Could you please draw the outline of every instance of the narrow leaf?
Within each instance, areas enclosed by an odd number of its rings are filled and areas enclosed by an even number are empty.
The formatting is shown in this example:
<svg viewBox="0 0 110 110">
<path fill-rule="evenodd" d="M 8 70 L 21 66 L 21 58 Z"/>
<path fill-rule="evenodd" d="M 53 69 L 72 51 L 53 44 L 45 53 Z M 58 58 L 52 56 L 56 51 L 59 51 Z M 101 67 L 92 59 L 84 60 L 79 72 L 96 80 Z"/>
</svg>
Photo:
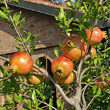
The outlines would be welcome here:
<svg viewBox="0 0 110 110">
<path fill-rule="evenodd" d="M 8 20 L 9 19 L 5 13 L 2 13 L 4 12 L 0 10 L 0 17 L 4 18 L 2 19 L 7 19 Z"/>
</svg>

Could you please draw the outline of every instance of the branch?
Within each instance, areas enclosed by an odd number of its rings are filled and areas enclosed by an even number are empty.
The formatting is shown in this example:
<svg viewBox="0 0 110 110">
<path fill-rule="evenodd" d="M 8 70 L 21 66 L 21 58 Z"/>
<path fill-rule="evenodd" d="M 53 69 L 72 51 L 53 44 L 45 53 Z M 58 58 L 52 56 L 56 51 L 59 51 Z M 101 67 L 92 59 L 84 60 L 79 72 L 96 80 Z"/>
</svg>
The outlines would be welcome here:
<svg viewBox="0 0 110 110">
<path fill-rule="evenodd" d="M 19 37 L 21 42 L 22 42 L 23 47 L 26 52 L 29 53 L 28 50 L 27 46 L 26 45 L 23 41 L 23 37 L 19 29 L 13 21 L 12 17 L 11 16 L 9 11 L 8 10 L 8 6 L 6 2 L 6 0 L 4 0 L 4 3 L 7 10 L 7 12 L 9 16 L 10 21 L 11 21 L 14 28 Z"/>
<path fill-rule="evenodd" d="M 7 80 L 12 77 L 14 76 L 14 74 L 10 74 L 8 77 L 1 79 L 0 78 L 0 82 Z"/>
<path fill-rule="evenodd" d="M 87 84 L 85 86 L 82 90 L 83 92 L 85 88 L 86 89 L 89 85 L 94 84 L 99 84 L 104 82 L 93 82 L 95 81 L 99 78 L 107 75 L 110 75 L 110 73 L 107 73 L 107 74 L 99 76 L 100 77 L 97 77 Z"/>
<path fill-rule="evenodd" d="M 87 106 L 86 109 L 87 110 L 90 105 L 96 97 L 97 96 L 93 96 L 93 97 Z"/>
<path fill-rule="evenodd" d="M 102 67 L 87 67 L 89 68 L 85 68 L 81 73 L 80 77 L 82 80 L 82 77 L 86 71 L 90 70 L 91 69 L 100 69 Z"/>
<path fill-rule="evenodd" d="M 56 83 L 56 81 L 52 78 L 50 74 L 47 74 L 49 73 L 45 70 L 41 68 L 34 64 L 34 67 L 38 69 L 40 70 L 38 71 L 41 71 L 43 75 L 44 75 L 50 79 L 50 80 L 55 86 L 63 97 L 70 105 L 74 105 L 74 103 L 75 103 L 73 98 L 68 98 L 58 83 Z"/>
<path fill-rule="evenodd" d="M 86 102 L 85 98 L 84 94 L 85 96 L 85 91 L 83 91 L 82 94 L 82 102 L 83 102 L 82 106 L 82 110 L 85 110 L 86 106 Z"/>
<path fill-rule="evenodd" d="M 100 0 L 99 3 L 101 6 L 103 4 L 104 0 Z"/>
<path fill-rule="evenodd" d="M 9 59 L 4 57 L 0 56 L 0 59 L 6 61 L 10 62 L 9 61 Z"/>
<path fill-rule="evenodd" d="M 82 58 L 79 64 L 77 71 L 77 76 L 76 80 L 77 84 L 76 89 L 75 100 L 78 102 L 75 104 L 75 108 L 76 107 L 81 104 L 81 93 L 82 95 L 81 90 L 81 82 L 80 75 L 82 67 L 84 62 L 84 58 Z M 80 109 L 79 107 L 78 109 Z M 77 104 L 78 104 L 78 105 L 77 106 Z"/>
<path fill-rule="evenodd" d="M 63 97 L 69 104 L 73 105 L 74 102 L 73 99 L 68 98 L 65 93 L 64 93 L 62 89 L 59 85 L 60 84 L 57 84 L 53 78 L 49 75 L 47 71 L 41 68 L 35 64 L 32 65 L 39 70 L 42 74 L 43 75 L 44 75 L 50 79 L 51 81 L 59 91 Z M 4 57 L 0 56 L 0 59 L 10 62 L 8 61 L 10 60 Z M 12 75 L 9 76 L 5 78 L 0 80 L 0 82 L 8 79 L 13 76 L 10 76 Z M 35 73 L 34 71 L 34 74 L 41 75 L 39 73 Z M 76 72 L 75 70 L 74 72 Z M 72 100 L 72 101 L 71 102 L 71 100 Z"/>
<path fill-rule="evenodd" d="M 56 108 L 52 106 L 45 102 L 38 99 L 37 100 L 46 105 L 54 109 L 54 110 L 58 110 Z M 32 100 L 32 98 L 26 95 L 21 95 L 24 97 L 28 98 Z"/>
</svg>

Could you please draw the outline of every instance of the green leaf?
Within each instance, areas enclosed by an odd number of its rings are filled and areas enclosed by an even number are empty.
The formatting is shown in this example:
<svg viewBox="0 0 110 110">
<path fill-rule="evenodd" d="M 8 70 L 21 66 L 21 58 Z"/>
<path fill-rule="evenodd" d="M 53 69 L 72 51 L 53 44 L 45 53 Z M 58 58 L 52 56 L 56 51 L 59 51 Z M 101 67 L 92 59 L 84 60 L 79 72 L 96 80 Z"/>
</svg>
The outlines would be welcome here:
<svg viewBox="0 0 110 110">
<path fill-rule="evenodd" d="M 0 104 L 0 110 L 4 110 L 4 109 Z"/>
<path fill-rule="evenodd" d="M 72 17 L 69 21 L 68 19 L 67 27 L 69 28 L 70 25 L 73 20 L 73 19 Z"/>
<path fill-rule="evenodd" d="M 18 96 L 15 92 L 14 96 L 14 100 L 17 102 L 22 103 L 22 94 L 21 94 Z"/>
<path fill-rule="evenodd" d="M 19 46 L 15 46 L 18 51 L 21 51 L 21 48 Z"/>
<path fill-rule="evenodd" d="M 18 12 L 14 14 L 13 17 L 14 18 L 12 18 L 16 25 L 18 24 L 21 14 L 21 12 Z"/>
<path fill-rule="evenodd" d="M 4 73 L 4 69 L 0 64 L 0 69 L 2 73 Z"/>
<path fill-rule="evenodd" d="M 100 96 L 101 92 L 101 88 L 99 88 L 97 92 L 96 96 Z"/>
<path fill-rule="evenodd" d="M 61 105 L 61 110 L 64 110 L 64 101 Z"/>
<path fill-rule="evenodd" d="M 62 47 L 62 44 L 60 40 L 58 42 L 59 47 Z"/>
<path fill-rule="evenodd" d="M 57 106 L 60 107 L 61 106 L 61 102 L 60 99 L 57 99 Z"/>
<path fill-rule="evenodd" d="M 9 103 L 12 104 L 13 104 L 13 99 L 8 95 L 6 95 L 6 99 L 7 98 Z"/>
<path fill-rule="evenodd" d="M 64 16 L 64 10 L 62 5 L 60 8 L 59 16 L 58 14 L 58 19 L 61 20 Z"/>
<path fill-rule="evenodd" d="M 19 3 L 19 0 L 13 0 L 14 2 Z"/>
<path fill-rule="evenodd" d="M 92 87 L 93 91 L 94 95 L 95 94 L 97 89 L 97 85 L 96 85 Z"/>
<path fill-rule="evenodd" d="M 49 105 L 51 105 L 52 106 L 53 105 L 53 101 L 50 97 L 49 101 Z M 53 110 L 51 109 L 53 108 L 49 106 L 49 110 Z"/>
<path fill-rule="evenodd" d="M 22 100 L 27 104 L 28 108 L 31 110 L 32 106 L 31 108 L 31 103 L 32 103 L 30 99 L 26 100 L 27 99 Z"/>
<path fill-rule="evenodd" d="M 54 48 L 54 52 L 57 58 L 58 56 L 59 58 L 58 48 L 56 47 Z"/>
<path fill-rule="evenodd" d="M 33 103 L 36 104 L 37 100 L 36 94 L 35 90 L 33 90 L 32 97 Z"/>
<path fill-rule="evenodd" d="M 5 13 L 2 13 L 4 12 L 0 10 L 0 17 L 4 18 L 2 19 L 7 19 L 8 20 L 9 19 Z"/>
<path fill-rule="evenodd" d="M 21 41 L 19 37 L 14 37 L 17 41 Z"/>
<path fill-rule="evenodd" d="M 27 43 L 27 38 L 25 38 L 23 39 L 24 43 Z"/>
</svg>

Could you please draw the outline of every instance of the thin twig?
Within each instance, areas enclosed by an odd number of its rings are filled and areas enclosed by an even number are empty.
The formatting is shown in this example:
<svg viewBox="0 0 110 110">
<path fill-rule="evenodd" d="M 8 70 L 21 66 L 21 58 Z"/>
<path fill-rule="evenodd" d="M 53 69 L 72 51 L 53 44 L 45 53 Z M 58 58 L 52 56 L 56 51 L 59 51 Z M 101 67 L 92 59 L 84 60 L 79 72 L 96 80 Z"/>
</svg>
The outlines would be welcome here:
<svg viewBox="0 0 110 110">
<path fill-rule="evenodd" d="M 92 103 L 96 96 L 93 96 L 93 97 L 87 106 L 86 109 L 87 110 L 91 103 Z"/>
<path fill-rule="evenodd" d="M 3 81 L 8 80 L 10 78 L 14 76 L 14 74 L 10 74 L 8 77 L 1 79 L 0 78 L 0 82 Z"/>
<path fill-rule="evenodd" d="M 0 59 L 6 61 L 10 62 L 9 61 L 9 59 L 4 57 L 0 56 Z"/>
<path fill-rule="evenodd" d="M 37 100 L 46 105 L 49 107 L 53 108 L 54 110 L 58 110 L 56 108 L 43 101 L 41 101 L 41 100 L 37 98 Z M 28 98 L 32 100 L 32 98 L 26 95 L 24 95 L 22 96 Z"/>
<path fill-rule="evenodd" d="M 10 21 L 12 22 L 12 26 L 13 25 L 15 30 L 18 35 L 18 36 L 20 39 L 22 43 L 24 50 L 28 53 L 29 53 L 28 50 L 27 46 L 26 45 L 23 40 L 23 37 L 19 29 L 13 21 L 12 17 L 11 16 L 9 11 L 8 10 L 8 6 L 6 2 L 6 0 L 4 0 L 4 3 L 8 13 Z"/>
<path fill-rule="evenodd" d="M 110 74 L 110 73 L 107 73 L 107 74 L 99 76 L 93 79 L 92 81 L 85 85 L 85 86 L 82 90 L 82 91 L 88 87 L 88 86 L 92 84 L 97 84 L 95 83 L 99 84 L 104 82 L 93 82 L 97 80 L 97 79 Z"/>
</svg>

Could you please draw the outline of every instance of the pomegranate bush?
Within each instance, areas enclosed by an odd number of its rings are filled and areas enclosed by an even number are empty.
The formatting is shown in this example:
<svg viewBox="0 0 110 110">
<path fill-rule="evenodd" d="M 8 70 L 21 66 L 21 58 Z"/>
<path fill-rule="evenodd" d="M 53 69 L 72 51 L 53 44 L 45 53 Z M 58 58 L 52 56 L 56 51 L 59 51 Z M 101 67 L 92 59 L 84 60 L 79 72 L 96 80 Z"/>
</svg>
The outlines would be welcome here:
<svg viewBox="0 0 110 110">
<path fill-rule="evenodd" d="M 40 67 L 40 63 L 42 66 L 42 62 L 39 62 L 39 66 L 33 63 L 31 56 L 35 48 L 34 43 L 39 42 L 34 39 L 40 35 L 33 35 L 29 32 L 24 30 L 21 34 L 21 28 L 26 18 L 21 18 L 21 12 L 15 13 L 12 17 L 11 11 L 9 8 L 6 0 L 1 1 L 4 5 L 4 7 L 0 8 L 0 16 L 4 21 L 9 23 L 17 34 L 18 36 L 14 38 L 20 42 L 16 47 L 18 50 L 18 52 L 11 56 L 11 59 L 7 59 L 0 55 L 0 60 L 6 60 L 9 64 L 9 68 L 6 72 L 0 64 L 0 69 L 3 74 L 3 77 L 0 77 L 0 95 L 6 95 L 7 101 L 5 101 L 4 105 L 0 105 L 0 110 L 9 109 L 15 109 L 18 105 L 22 105 L 23 109 L 27 110 L 34 110 L 32 109 L 41 110 L 46 109 L 50 110 L 54 109 L 64 110 L 65 103 L 55 97 L 56 95 L 55 91 L 57 89 L 67 104 L 68 103 L 70 107 L 71 105 L 73 110 L 109 110 L 110 106 L 109 102 L 110 100 L 110 63 L 109 58 L 110 54 L 109 50 L 110 50 L 108 39 L 98 26 L 97 20 L 102 19 L 109 19 L 110 2 L 109 0 L 105 1 L 105 0 L 92 1 L 86 0 L 88 1 L 81 1 L 77 0 L 75 4 L 72 0 L 65 3 L 68 8 L 65 12 L 62 5 L 60 9 L 58 16 L 55 17 L 59 27 L 63 30 L 61 34 L 65 36 L 65 40 L 58 47 L 60 51 L 58 51 L 56 47 L 54 51 L 57 56 L 52 63 L 51 70 L 47 71 L 46 65 L 44 68 Z M 77 18 L 77 13 L 79 12 L 83 13 L 81 18 Z M 104 37 L 105 41 L 104 50 L 102 41 Z M 66 18 L 68 14 L 72 17 L 69 19 Z M 68 94 L 73 94 L 69 97 Z M 24 34 L 28 36 L 24 37 Z M 53 74 L 52 76 L 51 71 Z"/>
</svg>

